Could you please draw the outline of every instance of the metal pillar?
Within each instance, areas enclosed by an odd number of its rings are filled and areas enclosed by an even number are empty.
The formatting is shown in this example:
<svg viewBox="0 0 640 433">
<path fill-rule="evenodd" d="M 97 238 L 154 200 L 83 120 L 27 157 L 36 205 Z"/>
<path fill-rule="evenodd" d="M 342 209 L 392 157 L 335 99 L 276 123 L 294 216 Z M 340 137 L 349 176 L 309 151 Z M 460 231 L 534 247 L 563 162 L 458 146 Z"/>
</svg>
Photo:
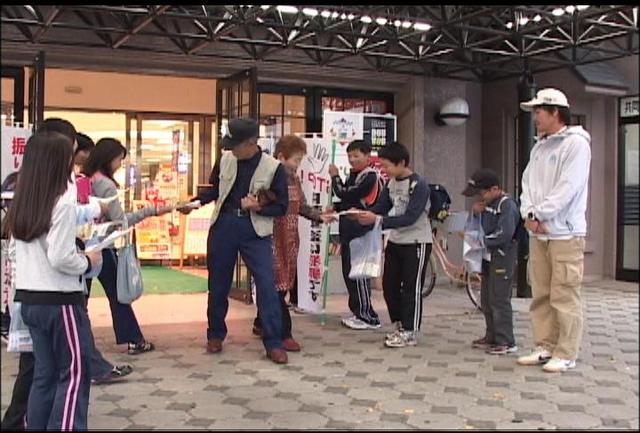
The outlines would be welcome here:
<svg viewBox="0 0 640 433">
<path fill-rule="evenodd" d="M 520 197 L 522 190 L 522 175 L 529 161 L 530 152 L 534 143 L 535 126 L 534 126 L 532 113 L 521 110 L 518 105 L 518 147 L 517 151 L 518 157 L 517 190 L 518 197 Z M 531 288 L 527 281 L 527 264 L 529 252 L 529 247 L 528 242 L 520 242 L 518 246 L 517 289 L 517 297 L 531 298 Z M 529 101 L 535 97 L 537 86 L 531 73 L 526 70 L 520 79 L 518 85 L 518 96 L 519 102 Z"/>
</svg>

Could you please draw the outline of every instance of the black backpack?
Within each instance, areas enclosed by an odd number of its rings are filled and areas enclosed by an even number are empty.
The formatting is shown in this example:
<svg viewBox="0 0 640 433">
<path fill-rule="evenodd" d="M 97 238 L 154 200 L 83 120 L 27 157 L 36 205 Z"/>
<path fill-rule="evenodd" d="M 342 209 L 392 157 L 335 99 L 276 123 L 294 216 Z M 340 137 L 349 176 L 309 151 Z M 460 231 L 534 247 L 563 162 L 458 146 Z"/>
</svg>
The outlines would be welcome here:
<svg viewBox="0 0 640 433">
<path fill-rule="evenodd" d="M 516 226 L 512 239 L 517 241 L 519 243 L 524 242 L 526 246 L 528 241 L 528 233 L 524 225 L 524 218 L 520 217 Z M 501 209 L 502 203 L 510 197 L 508 195 L 504 195 L 498 204 L 497 208 L 495 212 L 497 214 L 501 214 Z M 514 199 L 515 203 L 519 206 L 520 204 L 518 200 Z"/>
<path fill-rule="evenodd" d="M 430 207 L 428 215 L 430 219 L 439 221 L 441 222 L 445 220 L 448 215 L 448 211 L 451 201 L 449 194 L 443 186 L 439 184 L 429 184 L 430 192 Z"/>
</svg>

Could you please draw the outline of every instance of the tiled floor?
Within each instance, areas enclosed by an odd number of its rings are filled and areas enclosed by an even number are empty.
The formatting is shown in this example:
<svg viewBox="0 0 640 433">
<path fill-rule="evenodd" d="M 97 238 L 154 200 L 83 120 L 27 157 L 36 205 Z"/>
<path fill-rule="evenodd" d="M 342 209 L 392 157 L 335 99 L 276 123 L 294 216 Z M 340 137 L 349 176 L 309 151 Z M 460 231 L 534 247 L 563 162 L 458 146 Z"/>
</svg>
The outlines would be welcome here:
<svg viewBox="0 0 640 433">
<path fill-rule="evenodd" d="M 470 341 L 483 333 L 483 317 L 472 309 L 464 291 L 439 285 L 425 303 L 425 313 L 419 346 L 402 349 L 383 348 L 385 328 L 374 331 L 352 331 L 341 326 L 340 318 L 346 315 L 346 296 L 330 295 L 324 325 L 318 316 L 294 314 L 294 334 L 304 346 L 302 352 L 290 354 L 288 366 L 278 366 L 267 360 L 260 340 L 250 334 L 254 308 L 232 300 L 227 324 L 230 331 L 221 354 L 211 355 L 204 351 L 206 324 L 206 294 L 145 296 L 134 304 L 146 337 L 157 345 L 156 352 L 131 357 L 115 344 L 106 301 L 92 298 L 90 310 L 98 344 L 111 361 L 133 363 L 135 370 L 126 382 L 92 387 L 89 420 L 90 429 L 416 429 L 467 428 L 504 429 L 611 428 L 638 429 L 638 285 L 600 280 L 585 285 L 586 327 L 577 369 L 563 374 L 545 374 L 540 367 L 520 367 L 514 362 L 517 355 L 491 356 L 470 347 Z M 522 354 L 530 348 L 531 340 L 527 299 L 514 299 L 516 338 Z M 17 366 L 17 356 L 2 351 L 2 412 L 7 407 Z M 380 291 L 374 291 L 374 304 L 387 326 L 389 321 Z"/>
</svg>

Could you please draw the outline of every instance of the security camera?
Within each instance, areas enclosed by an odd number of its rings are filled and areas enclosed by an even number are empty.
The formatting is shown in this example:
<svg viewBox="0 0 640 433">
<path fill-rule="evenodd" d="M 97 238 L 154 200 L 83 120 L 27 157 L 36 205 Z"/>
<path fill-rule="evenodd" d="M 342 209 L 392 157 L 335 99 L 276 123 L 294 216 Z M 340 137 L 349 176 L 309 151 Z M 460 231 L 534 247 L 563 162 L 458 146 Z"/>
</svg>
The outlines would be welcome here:
<svg viewBox="0 0 640 433">
<path fill-rule="evenodd" d="M 469 108 L 468 104 L 464 99 L 456 97 L 448 100 L 441 106 L 438 113 L 434 117 L 436 124 L 440 126 L 455 126 L 464 124 L 469 117 Z"/>
</svg>

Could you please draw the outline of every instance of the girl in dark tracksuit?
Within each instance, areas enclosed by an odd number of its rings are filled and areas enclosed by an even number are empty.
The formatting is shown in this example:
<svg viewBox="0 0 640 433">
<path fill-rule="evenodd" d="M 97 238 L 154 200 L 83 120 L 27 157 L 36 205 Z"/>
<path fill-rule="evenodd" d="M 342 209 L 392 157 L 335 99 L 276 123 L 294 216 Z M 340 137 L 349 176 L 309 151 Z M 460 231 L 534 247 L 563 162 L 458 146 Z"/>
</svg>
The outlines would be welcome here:
<svg viewBox="0 0 640 433">
<path fill-rule="evenodd" d="M 31 334 L 35 361 L 33 381 L 29 395 L 26 424 L 28 430 L 86 430 L 90 383 L 90 359 L 86 354 L 92 351 L 93 341 L 88 317 L 84 305 L 85 297 L 83 275 L 90 271 L 93 265 L 98 265 L 101 257 L 97 254 L 82 254 L 78 252 L 75 241 L 76 227 L 76 190 L 69 187 L 73 158 L 73 147 L 70 138 L 55 132 L 47 131 L 37 133 L 28 140 L 14 199 L 6 218 L 7 229 L 15 241 L 15 301 L 22 303 L 22 317 Z"/>
</svg>

